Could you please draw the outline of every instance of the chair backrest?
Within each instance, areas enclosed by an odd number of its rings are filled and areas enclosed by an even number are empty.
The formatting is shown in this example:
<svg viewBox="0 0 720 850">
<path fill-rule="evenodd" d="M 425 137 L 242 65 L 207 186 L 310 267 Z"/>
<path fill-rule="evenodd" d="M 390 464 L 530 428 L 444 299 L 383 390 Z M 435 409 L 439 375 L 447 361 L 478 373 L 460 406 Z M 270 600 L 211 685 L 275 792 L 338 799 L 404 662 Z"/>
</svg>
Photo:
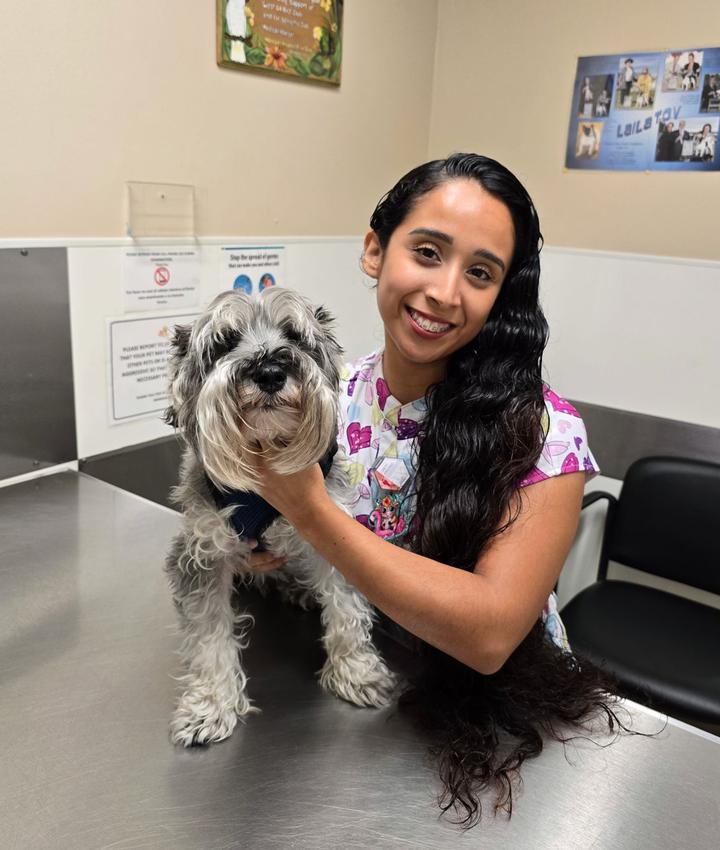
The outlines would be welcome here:
<svg viewBox="0 0 720 850">
<path fill-rule="evenodd" d="M 670 457 L 649 457 L 638 460 L 629 467 L 606 533 L 606 557 L 627 566 L 715 593 L 720 595 L 720 465 L 708 462 Z"/>
</svg>

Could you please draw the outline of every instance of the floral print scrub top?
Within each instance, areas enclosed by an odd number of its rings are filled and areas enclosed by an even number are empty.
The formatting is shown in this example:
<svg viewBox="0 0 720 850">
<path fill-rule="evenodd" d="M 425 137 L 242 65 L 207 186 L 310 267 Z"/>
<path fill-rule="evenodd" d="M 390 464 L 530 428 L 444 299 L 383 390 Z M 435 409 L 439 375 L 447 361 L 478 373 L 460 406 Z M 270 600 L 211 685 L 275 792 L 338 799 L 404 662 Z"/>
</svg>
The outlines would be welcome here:
<svg viewBox="0 0 720 850">
<path fill-rule="evenodd" d="M 403 405 L 391 395 L 382 373 L 382 351 L 376 351 L 344 367 L 341 376 L 338 441 L 348 457 L 348 470 L 354 493 L 351 510 L 356 520 L 387 541 L 407 547 L 419 528 L 415 514 L 413 450 L 426 410 L 424 398 Z M 536 466 L 520 485 L 527 486 L 553 476 L 582 470 L 595 475 L 599 469 L 588 447 L 584 425 L 576 409 L 545 385 L 544 392 L 546 408 L 543 418 L 544 444 Z M 553 592 L 545 605 L 543 617 L 549 636 L 560 647 L 568 649 L 567 635 L 557 611 L 556 597 Z"/>
</svg>

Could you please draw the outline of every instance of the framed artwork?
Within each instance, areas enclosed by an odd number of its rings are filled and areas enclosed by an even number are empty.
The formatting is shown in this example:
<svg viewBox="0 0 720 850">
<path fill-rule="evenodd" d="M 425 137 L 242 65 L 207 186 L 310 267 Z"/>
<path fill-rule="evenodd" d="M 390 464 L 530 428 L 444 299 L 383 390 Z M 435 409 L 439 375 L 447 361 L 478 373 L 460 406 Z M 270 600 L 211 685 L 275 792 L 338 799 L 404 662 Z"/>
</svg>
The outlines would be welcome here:
<svg viewBox="0 0 720 850">
<path fill-rule="evenodd" d="M 343 0 L 217 0 L 217 62 L 222 67 L 274 73 L 339 86 L 341 73 Z"/>
</svg>

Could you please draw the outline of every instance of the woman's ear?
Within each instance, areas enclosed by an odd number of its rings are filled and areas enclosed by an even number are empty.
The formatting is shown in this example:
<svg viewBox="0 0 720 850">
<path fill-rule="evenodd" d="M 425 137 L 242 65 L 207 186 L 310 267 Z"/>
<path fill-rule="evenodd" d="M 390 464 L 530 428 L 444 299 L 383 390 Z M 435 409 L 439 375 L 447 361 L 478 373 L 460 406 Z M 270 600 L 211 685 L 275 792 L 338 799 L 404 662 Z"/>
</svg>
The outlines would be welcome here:
<svg viewBox="0 0 720 850">
<path fill-rule="evenodd" d="M 366 234 L 364 241 L 364 248 L 361 260 L 362 270 L 371 278 L 378 279 L 382 265 L 383 251 L 376 233 L 373 229 Z"/>
</svg>

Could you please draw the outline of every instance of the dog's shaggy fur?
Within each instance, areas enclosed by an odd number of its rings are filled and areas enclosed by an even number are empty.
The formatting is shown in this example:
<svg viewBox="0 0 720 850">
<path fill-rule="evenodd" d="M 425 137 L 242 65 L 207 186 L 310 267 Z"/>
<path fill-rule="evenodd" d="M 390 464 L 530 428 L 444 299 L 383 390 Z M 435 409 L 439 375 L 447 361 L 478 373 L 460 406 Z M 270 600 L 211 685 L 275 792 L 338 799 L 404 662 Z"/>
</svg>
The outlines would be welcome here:
<svg viewBox="0 0 720 850">
<path fill-rule="evenodd" d="M 182 629 L 183 690 L 171 722 L 171 741 L 187 746 L 222 740 L 231 734 L 238 719 L 256 710 L 246 693 L 247 678 L 241 666 L 240 651 L 246 647 L 252 616 L 236 612 L 230 604 L 235 576 L 260 585 L 274 577 L 287 597 L 315 601 L 320 605 L 327 659 L 319 675 L 323 689 L 360 706 L 384 706 L 390 699 L 396 681 L 372 642 L 373 610 L 368 601 L 302 539 L 284 518 L 277 518 L 262 536 L 267 550 L 288 556 L 287 566 L 270 574 L 254 574 L 248 569 L 249 543 L 229 524 L 233 507 L 219 507 L 212 490 L 255 491 L 259 485 L 254 459 L 260 452 L 271 469 L 285 475 L 306 468 L 324 456 L 336 438 L 340 348 L 332 336 L 330 316 L 287 288 L 272 288 L 253 298 L 235 291 L 218 296 L 192 327 L 176 327 L 170 367 L 171 403 L 166 419 L 179 429 L 187 444 L 175 498 L 183 510 L 183 529 L 174 541 L 165 563 Z M 341 458 L 336 457 L 325 483 L 332 498 L 347 510 L 349 495 Z"/>
</svg>

